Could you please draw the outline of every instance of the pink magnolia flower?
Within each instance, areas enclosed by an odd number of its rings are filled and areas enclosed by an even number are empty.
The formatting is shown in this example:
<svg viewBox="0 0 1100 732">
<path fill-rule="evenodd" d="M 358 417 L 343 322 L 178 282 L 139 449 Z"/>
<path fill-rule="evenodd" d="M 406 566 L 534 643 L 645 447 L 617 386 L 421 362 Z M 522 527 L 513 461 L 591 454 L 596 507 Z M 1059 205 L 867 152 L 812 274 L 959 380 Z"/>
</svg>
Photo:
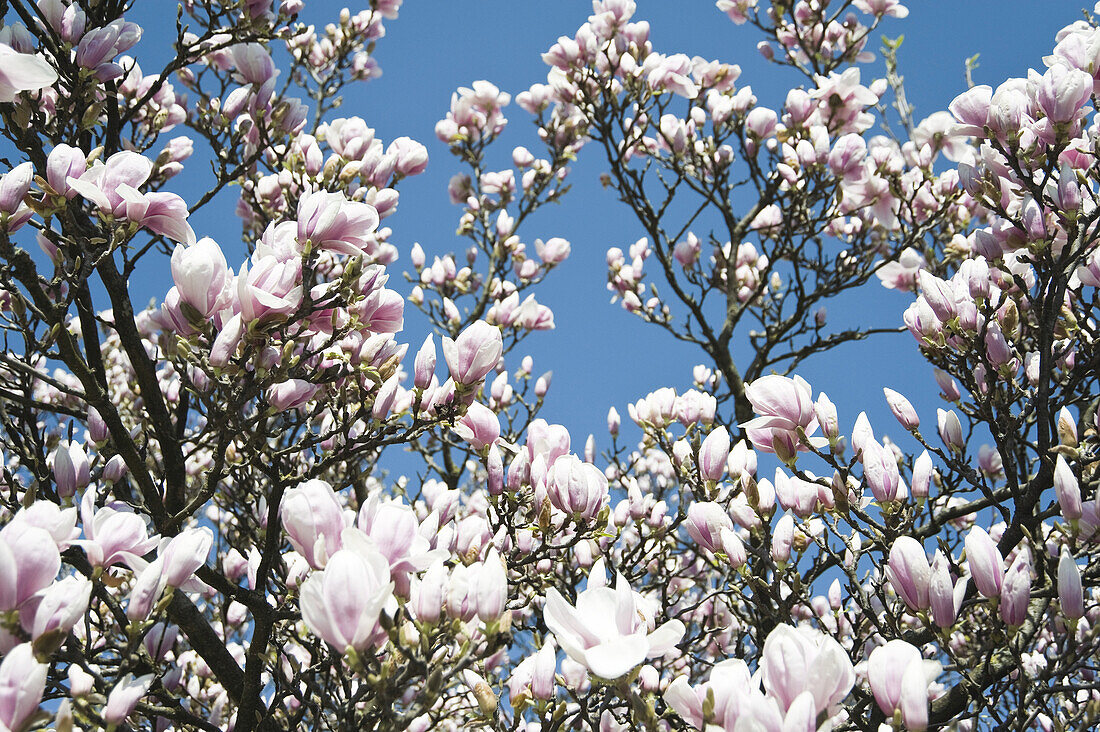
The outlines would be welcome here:
<svg viewBox="0 0 1100 732">
<path fill-rule="evenodd" d="M 559 264 L 569 257 L 571 250 L 571 246 L 569 241 L 559 237 L 553 237 L 544 242 L 540 239 L 536 239 L 535 244 L 536 253 L 543 262 L 550 265 L 554 265 Z"/>
<path fill-rule="evenodd" d="M 876 701 L 888 719 L 899 711 L 907 729 L 922 731 L 928 726 L 928 685 L 939 674 L 940 664 L 933 661 L 925 661 L 917 648 L 902 640 L 892 640 L 872 651 L 868 659 L 867 677 Z"/>
<path fill-rule="evenodd" d="M 668 687 L 662 697 L 670 707 L 694 728 L 699 730 L 710 729 L 708 723 L 713 723 L 723 730 L 733 730 L 741 713 L 744 700 L 754 685 L 748 666 L 742 659 L 728 659 L 713 665 L 707 682 L 692 688 L 685 676 L 678 676 Z M 709 717 L 705 714 L 704 705 L 709 698 L 713 700 L 713 711 Z"/>
<path fill-rule="evenodd" d="M 232 273 L 218 244 L 212 238 L 204 237 L 191 246 L 177 246 L 174 250 L 171 259 L 172 276 L 182 302 L 193 308 L 201 319 L 208 319 L 223 308 L 229 294 L 227 290 L 232 278 Z"/>
<path fill-rule="evenodd" d="M 163 539 L 156 560 L 146 563 L 141 557 L 131 556 L 126 560 L 138 577 L 132 585 L 126 612 L 131 620 L 144 619 L 148 617 L 154 605 L 167 588 L 201 589 L 207 586 L 194 576 L 197 570 L 205 564 L 213 544 L 213 533 L 209 526 L 185 530 L 170 539 Z"/>
<path fill-rule="evenodd" d="M 109 695 L 103 711 L 104 720 L 111 725 L 120 725 L 132 713 L 141 699 L 148 691 L 156 677 L 156 674 L 147 674 L 136 678 L 131 674 L 127 674 L 116 682 Z"/>
<path fill-rule="evenodd" d="M 920 422 L 919 417 L 909 400 L 901 394 L 889 388 L 884 388 L 883 390 L 890 408 L 895 417 L 904 428 L 908 430 L 913 430 L 919 427 Z"/>
<path fill-rule="evenodd" d="M 910 482 L 910 490 L 913 494 L 913 498 L 918 499 L 924 499 L 928 498 L 928 488 L 932 483 L 932 474 L 934 467 L 932 461 L 932 456 L 928 455 L 928 451 L 924 450 L 913 462 L 913 476 Z"/>
<path fill-rule="evenodd" d="M 1001 617 L 1008 626 L 1020 626 L 1026 618 L 1031 587 L 1031 564 L 1028 550 L 1022 550 L 1017 555 L 1005 576 L 1002 587 L 998 609 Z"/>
<path fill-rule="evenodd" d="M 357 529 L 347 529 L 343 538 L 344 547 L 332 555 L 323 571 L 310 575 L 301 586 L 301 607 L 303 619 L 310 631 L 344 654 L 350 650 L 361 651 L 386 637 L 378 622 L 382 608 L 392 595 L 393 584 L 390 580 L 389 561 Z"/>
<path fill-rule="evenodd" d="M 25 724 L 37 711 L 44 692 L 48 673 L 48 665 L 37 661 L 31 643 L 23 643 L 16 646 L 5 655 L 0 665 L 0 729 L 9 730 L 22 730 Z"/>
<path fill-rule="evenodd" d="M 855 671 L 850 659 L 839 643 L 822 633 L 806 628 L 796 628 L 786 625 L 779 625 L 769 634 L 764 646 L 761 667 L 764 688 L 777 701 L 784 712 L 790 710 L 800 695 L 806 692 L 811 693 L 815 709 L 814 718 L 833 707 L 845 698 L 855 682 Z"/>
<path fill-rule="evenodd" d="M 954 451 L 961 452 L 965 446 L 965 441 L 960 420 L 957 413 L 953 410 L 944 410 L 937 407 L 937 415 L 938 431 L 945 446 Z"/>
<path fill-rule="evenodd" d="M 379 222 L 378 212 L 370 204 L 348 200 L 343 194 L 324 191 L 316 191 L 303 194 L 299 200 L 297 234 L 299 242 L 303 244 L 308 240 L 315 250 L 325 250 L 352 256 L 365 254 L 368 250 L 368 243 Z"/>
<path fill-rule="evenodd" d="M 339 502 L 332 488 L 327 482 L 315 479 L 304 482 L 286 491 L 280 505 L 280 519 L 291 543 L 299 554 L 315 569 L 323 568 L 330 557 L 341 548 L 341 535 L 346 525 L 343 506 Z"/>
<path fill-rule="evenodd" d="M 431 382 L 435 372 L 437 357 L 433 335 L 429 334 L 415 357 L 414 366 L 414 385 L 420 389 L 427 389 Z"/>
<path fill-rule="evenodd" d="M 268 388 L 265 395 L 272 408 L 279 412 L 295 409 L 304 405 L 318 393 L 322 386 L 299 379 L 288 379 L 288 380 L 274 385 Z"/>
<path fill-rule="evenodd" d="M 19 511 L 7 525 L 15 527 L 9 530 L 11 541 L 18 541 L 19 527 L 36 527 L 45 530 L 57 544 L 59 551 L 63 551 L 73 544 L 75 539 L 80 535 L 80 530 L 76 528 L 77 509 L 73 507 L 63 509 L 51 501 L 43 499 L 36 501 L 30 506 Z"/>
<path fill-rule="evenodd" d="M 176 194 L 165 192 L 142 193 L 137 189 L 147 181 L 153 170 L 153 163 L 140 154 L 130 151 L 121 151 L 113 155 L 104 163 L 97 162 L 78 177 L 70 176 L 66 179 L 69 187 L 96 205 L 102 212 L 117 218 L 122 218 L 146 227 L 177 242 L 190 243 L 195 241 L 194 232 L 186 222 L 188 214 L 186 203 Z"/>
<path fill-rule="evenodd" d="M 404 596 L 408 594 L 410 576 L 430 566 L 434 562 L 449 555 L 446 548 L 433 548 L 432 540 L 437 539 L 441 521 L 440 514 L 434 511 L 420 523 L 417 519 L 415 512 L 400 500 L 382 500 L 380 494 L 374 492 L 360 510 L 356 522 L 359 530 L 373 541 L 376 549 L 386 557 L 397 594 Z"/>
<path fill-rule="evenodd" d="M 18 52 L 8 45 L 0 42 L 0 103 L 9 103 L 14 102 L 18 93 L 26 91 L 35 91 L 50 86 L 58 80 L 58 74 L 42 56 Z"/>
<path fill-rule="evenodd" d="M 490 445 L 494 444 L 500 436 L 500 424 L 496 413 L 478 402 L 473 402 L 469 406 L 466 414 L 455 423 L 454 431 L 476 451 L 481 452 Z"/>
<path fill-rule="evenodd" d="M 425 170 L 428 163 L 428 153 L 424 145 L 407 137 L 398 137 L 391 142 L 387 149 L 387 155 L 394 160 L 394 171 L 405 177 L 421 174 Z"/>
<path fill-rule="evenodd" d="M 1084 597 L 1080 569 L 1067 547 L 1062 545 L 1058 567 L 1057 586 L 1060 606 L 1064 615 L 1068 618 L 1076 620 L 1084 616 Z"/>
<path fill-rule="evenodd" d="M 746 431 L 754 447 L 765 452 L 777 452 L 775 443 L 780 442 L 780 449 L 785 451 L 806 450 L 796 432 L 800 427 L 808 436 L 817 428 L 815 408 L 810 385 L 799 377 L 792 378 L 776 375 L 768 375 L 754 381 L 746 387 L 745 393 L 758 417 L 741 425 Z"/>
<path fill-rule="evenodd" d="M 32 616 L 28 613 L 20 618 L 33 640 L 37 641 L 49 632 L 64 638 L 84 614 L 88 607 L 93 583 L 84 577 L 76 576 L 69 576 L 53 584 L 42 593 Z"/>
<path fill-rule="evenodd" d="M 421 579 L 412 581 L 410 594 L 411 600 L 409 604 L 414 616 L 422 622 L 434 624 L 441 617 L 447 583 L 447 569 L 442 559 L 438 559 L 430 565 Z"/>
<path fill-rule="evenodd" d="M 127 506 L 118 507 L 111 505 L 96 509 L 95 504 L 96 492 L 90 489 L 84 492 L 81 502 L 80 511 L 84 534 L 84 538 L 73 543 L 84 549 L 90 564 L 94 567 L 108 567 L 120 562 L 127 561 L 130 556 L 143 556 L 157 545 L 156 539 L 148 536 L 145 521 Z"/>
<path fill-rule="evenodd" d="M 900 474 L 894 453 L 890 448 L 879 444 L 875 439 L 869 439 L 863 444 L 860 456 L 864 469 L 864 479 L 877 501 L 886 502 L 904 499 L 908 493 L 900 478 Z"/>
<path fill-rule="evenodd" d="M 687 511 L 687 517 L 684 525 L 690 537 L 702 547 L 714 553 L 724 552 L 723 539 L 726 532 L 732 532 L 733 526 L 732 520 L 726 511 L 719 504 L 712 502 L 692 502 Z"/>
<path fill-rule="evenodd" d="M 77 491 L 82 490 L 88 485 L 90 478 L 90 462 L 81 444 L 68 440 L 62 440 L 53 453 L 53 470 L 58 496 L 65 500 L 73 497 Z"/>
<path fill-rule="evenodd" d="M 290 315 L 298 308 L 303 296 L 301 277 L 301 260 L 280 261 L 274 255 L 260 255 L 259 249 L 253 258 L 253 267 L 249 269 L 248 262 L 244 263 L 236 279 L 236 294 L 242 320 L 246 323 L 264 319 Z"/>
<path fill-rule="evenodd" d="M 632 590 L 624 577 L 618 574 L 615 588 L 590 586 L 577 595 L 576 607 L 569 604 L 556 589 L 550 587 L 545 598 L 544 620 L 559 645 L 571 659 L 585 666 L 594 677 L 608 681 L 621 678 L 638 666 L 647 658 L 655 658 L 670 652 L 684 635 L 685 625 L 675 618 L 654 629 L 655 618 L 643 614 L 638 595 Z"/>
<path fill-rule="evenodd" d="M 552 505 L 565 513 L 580 519 L 592 519 L 598 514 L 608 496 L 609 488 L 606 476 L 594 465 L 582 461 L 575 455 L 569 454 L 557 458 L 546 474 L 546 485 L 549 499 Z"/>
<path fill-rule="evenodd" d="M 261 85 L 278 74 L 274 61 L 270 54 L 261 43 L 241 43 L 233 46 L 230 51 L 234 66 L 240 81 L 251 84 Z"/>
<path fill-rule="evenodd" d="M 30 161 L 19 165 L 0 177 L 0 218 L 9 232 L 14 232 L 23 226 L 32 217 L 34 212 L 24 201 L 32 185 L 34 173 L 34 169 Z"/>
<path fill-rule="evenodd" d="M 1078 481 L 1071 468 L 1062 455 L 1057 455 L 1053 479 L 1057 500 L 1063 516 L 1070 521 L 1079 520 L 1083 515 L 1083 507 L 1081 493 Z"/>
<path fill-rule="evenodd" d="M 499 620 L 505 609 L 508 597 L 509 587 L 505 562 L 495 548 L 491 547 L 484 561 L 480 563 L 480 568 L 476 575 L 472 595 L 473 593 L 477 615 L 482 622 L 489 623 Z"/>
<path fill-rule="evenodd" d="M 1053 124 L 1065 124 L 1073 121 L 1081 115 L 1082 108 L 1089 100 L 1093 91 L 1093 78 L 1088 72 L 1060 63 L 1054 63 L 1043 75 L 1036 90 L 1036 102 Z"/>
<path fill-rule="evenodd" d="M 726 465 L 730 450 L 730 440 L 728 432 L 725 427 L 719 426 L 710 432 L 699 448 L 698 465 L 699 471 L 704 480 L 717 482 L 722 479 L 726 471 Z"/>
<path fill-rule="evenodd" d="M 975 525 L 970 530 L 965 539 L 966 556 L 971 575 L 977 588 L 982 595 L 988 598 L 998 597 L 1004 580 L 1004 567 L 1002 558 L 993 540 L 982 527 Z"/>
<path fill-rule="evenodd" d="M 500 330 L 484 321 L 479 320 L 469 326 L 455 340 L 444 336 L 442 344 L 445 359 L 456 384 L 467 385 L 476 384 L 495 368 L 503 352 L 503 343 Z"/>
<path fill-rule="evenodd" d="M 950 628 L 954 623 L 964 595 L 967 582 L 966 578 L 960 578 L 953 586 L 946 558 L 941 550 L 937 550 L 931 566 L 931 572 L 929 586 L 929 600 L 934 622 L 941 628 Z"/>
<path fill-rule="evenodd" d="M 46 530 L 12 521 L 0 531 L 0 612 L 17 610 L 37 593 L 51 585 L 61 567 L 61 558 L 56 542 Z"/>
<path fill-rule="evenodd" d="M 928 609 L 931 570 L 924 548 L 917 540 L 907 536 L 900 536 L 891 547 L 885 573 L 894 589 L 910 609 L 917 611 Z"/>
</svg>

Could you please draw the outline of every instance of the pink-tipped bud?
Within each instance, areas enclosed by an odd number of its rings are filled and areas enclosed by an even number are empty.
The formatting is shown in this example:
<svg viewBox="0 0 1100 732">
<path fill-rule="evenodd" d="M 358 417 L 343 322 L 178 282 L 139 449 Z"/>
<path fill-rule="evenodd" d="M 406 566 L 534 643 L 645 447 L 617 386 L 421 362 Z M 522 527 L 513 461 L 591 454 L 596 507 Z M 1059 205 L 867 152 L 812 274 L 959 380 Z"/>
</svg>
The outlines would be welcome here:
<svg viewBox="0 0 1100 732">
<path fill-rule="evenodd" d="M 608 412 L 607 419 L 607 426 L 609 434 L 614 437 L 619 434 L 621 423 L 621 417 L 617 410 L 613 407 L 611 407 Z"/>
<path fill-rule="evenodd" d="M 1056 462 L 1053 481 L 1058 502 L 1063 516 L 1068 520 L 1072 521 L 1079 520 L 1083 515 L 1083 507 L 1080 489 L 1078 481 L 1069 465 L 1062 455 L 1058 455 Z"/>
<path fill-rule="evenodd" d="M 109 437 L 109 430 L 99 411 L 90 405 L 88 409 L 87 424 L 88 436 L 93 443 L 98 446 L 104 445 L 107 441 Z"/>
<path fill-rule="evenodd" d="M 1000 597 L 999 612 L 1002 619 L 1007 625 L 1014 627 L 1020 626 L 1026 618 L 1031 585 L 1031 569 L 1028 551 L 1021 551 L 1018 555 L 1005 576 Z"/>
<path fill-rule="evenodd" d="M 928 497 L 933 471 L 933 464 L 932 459 L 927 450 L 924 450 L 921 455 L 916 458 L 913 463 L 910 489 L 914 498 L 922 499 Z"/>
<path fill-rule="evenodd" d="M 433 334 L 429 334 L 422 346 L 416 355 L 414 365 L 414 386 L 421 389 L 427 389 L 434 375 L 437 357 Z"/>
<path fill-rule="evenodd" d="M 986 531 L 981 526 L 973 526 L 965 538 L 966 556 L 971 575 L 977 588 L 982 595 L 988 598 L 999 597 L 1004 578 L 1004 571 L 1003 561 L 995 543 Z"/>
<path fill-rule="evenodd" d="M 889 388 L 884 388 L 883 390 L 890 408 L 893 414 L 900 424 L 906 429 L 911 431 L 917 429 L 920 423 L 919 417 L 911 403 L 901 394 Z"/>
<path fill-rule="evenodd" d="M 961 423 L 957 413 L 953 410 L 949 410 L 937 409 L 937 416 L 938 430 L 943 443 L 950 449 L 957 452 L 962 452 L 965 446 L 964 438 Z"/>
<path fill-rule="evenodd" d="M 690 537 L 703 548 L 713 553 L 723 552 L 722 543 L 722 529 L 732 530 L 733 525 L 732 520 L 726 512 L 719 504 L 711 502 L 693 502 L 688 509 L 685 527 Z"/>
<path fill-rule="evenodd" d="M 929 606 L 929 587 L 931 576 L 931 570 L 923 546 L 913 538 L 901 535 L 894 543 L 890 550 L 886 573 L 896 593 L 913 611 L 926 610 Z"/>
<path fill-rule="evenodd" d="M 498 445 L 494 442 L 489 449 L 486 466 L 487 472 L 487 487 L 490 495 L 499 495 L 503 492 L 504 484 L 504 469 L 502 457 Z"/>
<path fill-rule="evenodd" d="M 62 440 L 53 454 L 53 469 L 58 496 L 64 499 L 73 497 L 77 491 L 82 490 L 88 485 L 90 478 L 90 465 L 87 455 L 82 446 L 74 441 Z"/>
<path fill-rule="evenodd" d="M 1081 574 L 1078 566 L 1067 548 L 1062 546 L 1058 570 L 1058 592 L 1060 605 L 1065 616 L 1071 619 L 1078 619 L 1084 616 L 1084 599 Z"/>
<path fill-rule="evenodd" d="M 730 440 L 728 432 L 725 427 L 720 426 L 710 432 L 699 449 L 698 465 L 700 473 L 704 480 L 717 482 L 723 478 L 730 449 Z"/>
<path fill-rule="evenodd" d="M 931 570 L 929 586 L 929 602 L 934 622 L 938 627 L 947 628 L 953 625 L 957 616 L 957 607 L 954 600 L 954 591 L 947 560 L 941 551 L 937 550 L 931 566 Z"/>
</svg>

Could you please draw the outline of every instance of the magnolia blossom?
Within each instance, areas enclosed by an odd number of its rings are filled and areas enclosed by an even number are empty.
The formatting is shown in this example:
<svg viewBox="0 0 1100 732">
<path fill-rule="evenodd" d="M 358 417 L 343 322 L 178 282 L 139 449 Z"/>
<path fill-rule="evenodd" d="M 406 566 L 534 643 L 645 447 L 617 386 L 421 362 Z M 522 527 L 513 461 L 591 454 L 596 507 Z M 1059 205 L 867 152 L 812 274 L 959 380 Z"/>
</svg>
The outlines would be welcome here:
<svg viewBox="0 0 1100 732">
<path fill-rule="evenodd" d="M 621 678 L 638 666 L 647 658 L 659 657 L 673 650 L 685 633 L 685 626 L 680 620 L 672 619 L 655 628 L 655 617 L 644 614 L 645 606 L 623 576 L 618 574 L 615 588 L 590 586 L 578 595 L 575 607 L 569 604 L 556 589 L 550 588 L 545 597 L 544 620 L 559 645 L 571 659 L 584 665 L 594 677 L 610 681 Z"/>
<path fill-rule="evenodd" d="M 925 661 L 917 648 L 902 640 L 893 640 L 873 650 L 868 658 L 867 677 L 876 701 L 883 712 L 890 718 L 898 711 L 909 730 L 924 730 L 928 724 L 928 686 L 939 674 L 941 667 L 936 661 Z"/>
<path fill-rule="evenodd" d="M 0 103 L 13 103 L 20 92 L 35 91 L 50 86 L 58 80 L 58 74 L 43 57 L 35 54 L 21 53 L 4 43 L 0 43 Z"/>
<path fill-rule="evenodd" d="M 796 451 L 806 449 L 797 433 L 801 428 L 807 436 L 817 428 L 815 409 L 810 385 L 799 377 L 791 378 L 775 375 L 768 375 L 756 380 L 746 387 L 745 393 L 758 417 L 741 425 L 746 431 L 754 447 L 762 451 L 779 453 L 782 459 L 790 459 Z"/>
<path fill-rule="evenodd" d="M 188 211 L 186 204 L 178 195 L 166 192 L 141 193 L 138 188 L 146 183 L 153 171 L 153 163 L 140 154 L 128 150 L 113 154 L 105 163 L 98 162 L 78 177 L 69 176 L 66 180 L 70 188 L 93 203 L 104 213 L 131 221 L 178 242 L 189 243 L 196 241 L 194 231 L 187 223 Z"/>
<path fill-rule="evenodd" d="M 349 650 L 361 651 L 385 637 L 378 624 L 379 615 L 392 594 L 393 584 L 390 580 L 389 561 L 356 529 L 349 529 L 344 532 L 343 540 L 344 548 L 331 555 L 323 571 L 311 575 L 301 586 L 301 606 L 303 620 L 312 632 L 343 653 Z"/>
<path fill-rule="evenodd" d="M 286 491 L 280 506 L 280 518 L 292 545 L 314 569 L 323 568 L 328 560 L 340 547 L 341 535 L 345 527 L 343 508 L 330 485 L 324 481 L 317 479 L 304 482 Z"/>
<path fill-rule="evenodd" d="M 167 588 L 201 589 L 204 585 L 194 577 L 197 570 L 205 564 L 214 541 L 213 532 L 207 527 L 184 530 L 173 538 L 163 540 L 156 559 L 148 564 L 140 557 L 130 556 L 127 561 L 135 571 L 137 578 L 132 586 L 126 612 L 128 617 L 134 620 L 147 618 L 156 602 Z"/>
<path fill-rule="evenodd" d="M 44 529 L 13 521 L 0 530 L 0 613 L 18 609 L 53 582 L 61 566 L 61 559 L 57 544 L 51 535 Z"/>
<path fill-rule="evenodd" d="M 26 722 L 36 713 L 44 692 L 47 680 L 48 664 L 39 662 L 30 643 L 24 643 L 16 646 L 6 653 L 0 665 L 0 730 L 21 730 Z"/>
<path fill-rule="evenodd" d="M 171 257 L 171 273 L 182 302 L 193 308 L 198 317 L 203 320 L 208 319 L 221 309 L 228 295 L 227 290 L 233 276 L 221 249 L 213 239 L 206 237 L 189 246 L 176 246 Z"/>
<path fill-rule="evenodd" d="M 455 340 L 444 336 L 442 340 L 443 353 L 452 377 L 457 384 L 468 385 L 476 384 L 495 368 L 503 352 L 503 343 L 500 329 L 480 320 L 467 327 Z"/>
<path fill-rule="evenodd" d="M 664 700 L 691 726 L 700 730 L 720 729 L 724 732 L 737 732 L 744 729 L 787 730 L 817 730 L 819 716 L 835 714 L 836 705 L 847 696 L 855 681 L 855 670 L 842 647 L 834 640 L 810 628 L 779 625 L 769 635 L 764 644 L 761 673 L 753 676 L 742 659 L 726 659 L 712 667 L 707 683 L 692 688 L 684 676 L 677 677 L 664 692 Z M 763 680 L 764 694 L 759 688 Z"/>
<path fill-rule="evenodd" d="M 379 220 L 377 209 L 366 203 L 347 200 L 342 194 L 323 191 L 304 193 L 299 201 L 297 237 L 301 243 L 311 242 L 314 249 L 327 250 L 346 255 L 360 255 L 367 252 L 369 239 L 377 227 Z"/>
</svg>

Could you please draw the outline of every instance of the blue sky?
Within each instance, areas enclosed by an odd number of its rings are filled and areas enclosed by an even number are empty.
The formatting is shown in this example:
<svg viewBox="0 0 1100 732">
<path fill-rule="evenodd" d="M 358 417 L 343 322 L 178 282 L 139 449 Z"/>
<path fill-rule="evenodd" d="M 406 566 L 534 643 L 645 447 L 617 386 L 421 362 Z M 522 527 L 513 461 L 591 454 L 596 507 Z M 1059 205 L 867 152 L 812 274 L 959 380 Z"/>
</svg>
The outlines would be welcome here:
<svg viewBox="0 0 1100 732">
<path fill-rule="evenodd" d="M 399 274 L 409 268 L 407 251 L 418 241 L 430 256 L 465 249 L 454 233 L 459 211 L 447 200 L 446 181 L 461 168 L 433 134 L 434 123 L 445 114 L 454 88 L 485 78 L 513 95 L 544 79 L 547 69 L 539 56 L 561 35 L 572 35 L 592 9 L 588 0 L 409 0 L 379 43 L 375 55 L 383 70 L 382 78 L 354 87 L 346 96 L 340 114 L 363 116 L 385 142 L 405 134 L 428 145 L 430 161 L 427 173 L 402 183 L 399 212 L 386 220 L 402 258 L 391 267 L 391 284 L 407 294 L 409 287 Z M 569 426 L 578 450 L 589 431 L 606 447 L 605 415 L 612 404 L 626 417 L 625 405 L 664 385 L 686 389 L 701 355 L 609 303 L 604 258 L 609 246 L 627 247 L 641 235 L 630 213 L 597 183 L 602 167 L 592 149 L 572 169 L 572 190 L 559 205 L 547 208 L 520 232 L 524 242 L 560 235 L 572 241 L 573 256 L 537 290 L 539 300 L 554 308 L 557 330 L 530 336 L 518 352 L 534 356 L 536 374 L 553 369 L 553 385 L 542 416 Z M 911 1 L 909 19 L 885 23 L 883 33 L 906 36 L 899 57 L 917 120 L 940 109 L 965 88 L 963 59 L 980 53 L 975 83 L 995 84 L 1041 66 L 1058 29 L 1080 17 L 1080 0 Z M 854 345 L 804 364 L 799 373 L 839 405 L 842 429 L 849 430 L 859 410 L 867 408 L 877 431 L 901 432 L 886 408 L 880 387 L 888 385 L 914 398 L 923 421 L 934 435 L 936 398 L 930 370 L 922 366 L 910 335 L 903 334 Z M 790 87 L 804 82 L 800 76 L 765 63 L 754 50 L 759 37 L 752 27 L 734 25 L 707 0 L 639 0 L 636 18 L 651 21 L 654 49 L 667 53 L 681 52 L 739 64 L 743 70 L 739 85 L 751 84 L 761 103 L 778 108 Z M 882 290 L 876 284 L 856 299 L 830 306 L 830 319 L 896 325 L 911 297 Z M 192 220 L 198 236 L 210 235 L 222 243 L 233 266 L 245 257 L 237 225 L 228 217 L 234 202 L 228 199 Z M 505 112 L 511 123 L 495 153 L 498 166 L 507 167 L 511 148 L 522 143 L 538 153 L 534 128 L 525 112 L 512 104 Z M 410 304 L 402 337 L 416 349 L 426 333 L 426 323 Z M 323 25 L 342 5 L 316 0 L 307 4 L 308 21 Z M 159 30 L 147 24 L 147 34 L 134 53 L 155 52 Z M 151 291 L 137 298 L 162 295 L 169 285 L 166 262 L 163 288 L 150 281 Z M 864 65 L 865 84 L 883 72 L 878 62 Z M 176 189 L 188 199 L 196 197 L 186 189 Z M 878 50 L 877 33 L 869 48 Z"/>
</svg>

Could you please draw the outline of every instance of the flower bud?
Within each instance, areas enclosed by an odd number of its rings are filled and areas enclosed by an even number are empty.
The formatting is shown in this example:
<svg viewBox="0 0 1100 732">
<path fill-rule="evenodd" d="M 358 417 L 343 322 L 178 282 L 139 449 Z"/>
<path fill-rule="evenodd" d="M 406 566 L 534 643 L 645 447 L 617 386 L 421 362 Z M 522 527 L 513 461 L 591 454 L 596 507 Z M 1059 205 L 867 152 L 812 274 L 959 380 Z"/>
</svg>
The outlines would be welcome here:
<svg viewBox="0 0 1100 732">
<path fill-rule="evenodd" d="M 1081 574 L 1078 566 L 1067 548 L 1063 544 L 1058 567 L 1058 591 L 1059 601 L 1064 615 L 1072 620 L 1080 619 L 1084 614 L 1084 599 Z"/>
<path fill-rule="evenodd" d="M 718 482 L 723 478 L 730 449 L 730 440 L 728 432 L 725 427 L 720 426 L 710 432 L 699 449 L 698 466 L 700 474 L 704 480 Z"/>
<path fill-rule="evenodd" d="M 1083 514 L 1082 498 L 1078 481 L 1069 465 L 1062 455 L 1058 455 L 1056 461 L 1053 480 L 1057 499 L 1063 516 L 1070 521 L 1079 520 Z"/>
</svg>

